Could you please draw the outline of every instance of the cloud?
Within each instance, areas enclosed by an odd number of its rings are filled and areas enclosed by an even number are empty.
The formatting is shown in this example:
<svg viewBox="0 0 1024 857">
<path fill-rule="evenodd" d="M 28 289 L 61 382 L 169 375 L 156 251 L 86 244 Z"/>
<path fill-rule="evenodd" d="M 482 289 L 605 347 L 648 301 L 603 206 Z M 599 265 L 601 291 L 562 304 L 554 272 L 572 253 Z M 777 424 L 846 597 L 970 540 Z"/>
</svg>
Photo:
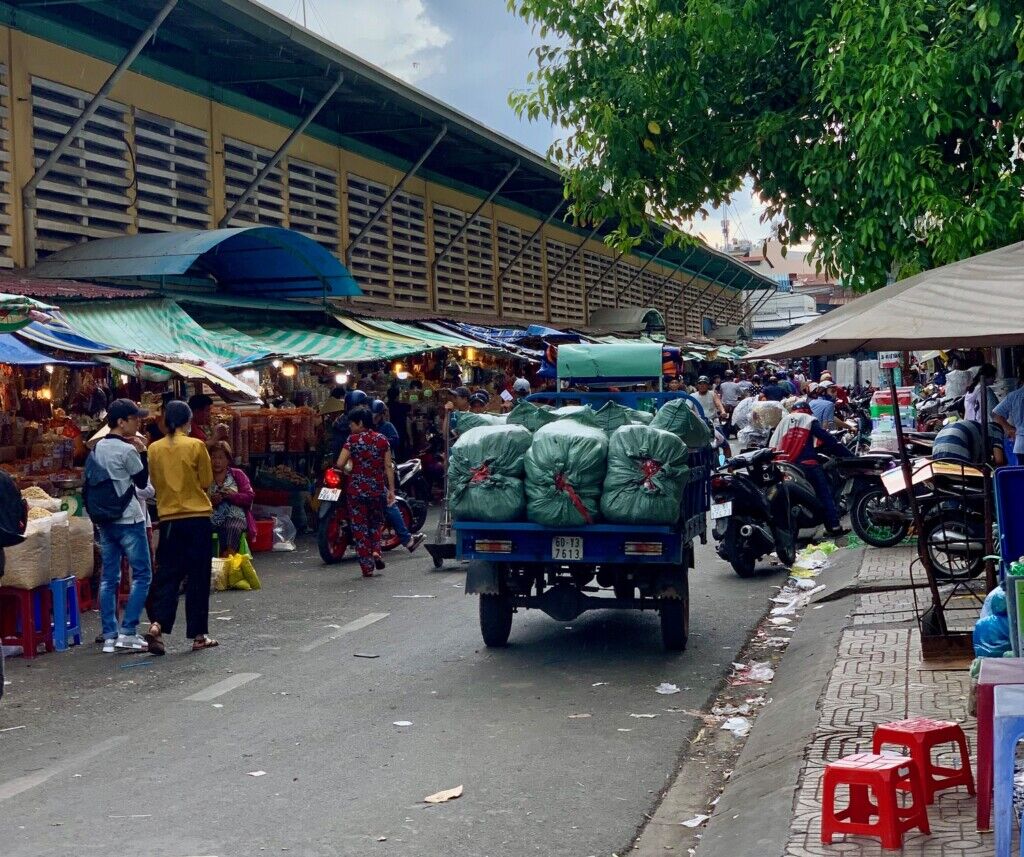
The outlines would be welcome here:
<svg viewBox="0 0 1024 857">
<path fill-rule="evenodd" d="M 450 43 L 450 35 L 433 21 L 425 8 L 423 0 L 306 0 L 307 24 L 309 29 L 409 83 L 413 83 L 444 70 L 444 48 Z M 301 0 L 262 0 L 271 8 L 301 22 Z"/>
</svg>

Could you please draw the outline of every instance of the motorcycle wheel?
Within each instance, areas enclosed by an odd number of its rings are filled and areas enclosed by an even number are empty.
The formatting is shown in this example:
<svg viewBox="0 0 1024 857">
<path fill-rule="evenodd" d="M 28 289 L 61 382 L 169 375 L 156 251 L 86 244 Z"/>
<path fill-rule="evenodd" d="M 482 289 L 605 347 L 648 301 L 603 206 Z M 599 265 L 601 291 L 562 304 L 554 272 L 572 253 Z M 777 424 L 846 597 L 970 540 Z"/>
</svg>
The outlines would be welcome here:
<svg viewBox="0 0 1024 857">
<path fill-rule="evenodd" d="M 350 535 L 347 521 L 338 509 L 331 512 L 321 517 L 318 525 L 317 540 L 319 553 L 323 562 L 328 565 L 339 563 L 343 558 L 350 543 Z"/>
<path fill-rule="evenodd" d="M 902 505 L 901 501 L 890 497 L 882 486 L 875 486 L 862 492 L 854 499 L 850 513 L 851 526 L 860 539 L 869 545 L 882 548 L 895 546 L 905 539 L 909 531 L 909 524 L 874 523 L 873 513 L 881 509 L 889 509 Z"/>
<path fill-rule="evenodd" d="M 398 536 L 394 529 L 385 521 L 381 534 L 381 546 L 384 551 L 390 551 L 397 547 L 401 544 Z M 402 498 L 398 498 L 396 502 L 399 508 L 406 527 L 412 533 L 418 532 L 418 528 L 414 530 L 413 523 L 413 517 L 409 504 Z"/>
<path fill-rule="evenodd" d="M 410 532 L 417 533 L 421 531 L 426 522 L 428 511 L 428 505 L 411 497 L 409 504 L 412 516 L 412 520 L 409 526 Z"/>
<path fill-rule="evenodd" d="M 486 646 L 491 647 L 503 647 L 507 645 L 511 629 L 514 611 L 510 598 L 503 594 L 481 594 L 479 598 L 479 618 L 481 634 Z"/>
<path fill-rule="evenodd" d="M 737 575 L 741 578 L 752 578 L 756 572 L 756 557 L 750 549 L 741 545 L 741 541 L 738 531 L 738 526 L 730 521 L 730 527 L 723 543 L 724 553 Z"/>
<path fill-rule="evenodd" d="M 951 513 L 944 515 L 940 515 L 924 523 L 918 537 L 918 545 L 919 555 L 923 550 L 929 556 L 938 582 L 942 584 L 968 581 L 978 577 L 984 569 L 984 551 L 968 552 L 964 554 L 950 552 L 943 543 L 949 539 L 969 541 L 977 538 L 966 525 L 961 513 Z M 946 540 L 939 536 L 939 531 L 945 531 Z"/>
<path fill-rule="evenodd" d="M 660 628 L 664 647 L 666 651 L 684 651 L 688 640 L 689 614 L 689 598 L 679 599 L 659 599 Z"/>
</svg>

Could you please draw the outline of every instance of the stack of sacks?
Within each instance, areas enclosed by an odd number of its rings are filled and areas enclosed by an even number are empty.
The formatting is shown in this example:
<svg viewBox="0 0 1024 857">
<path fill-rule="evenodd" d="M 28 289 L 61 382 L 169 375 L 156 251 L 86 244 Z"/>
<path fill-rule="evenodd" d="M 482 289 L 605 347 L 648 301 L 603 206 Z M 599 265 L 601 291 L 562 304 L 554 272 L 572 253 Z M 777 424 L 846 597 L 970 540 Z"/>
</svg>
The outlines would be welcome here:
<svg viewBox="0 0 1024 857">
<path fill-rule="evenodd" d="M 597 427 L 582 424 L 574 420 L 566 419 L 543 427 L 535 433 L 525 461 L 526 478 L 527 512 L 529 520 L 544 526 L 571 527 L 592 523 L 598 518 L 600 494 L 605 475 L 608 441 L 606 433 Z"/>
<path fill-rule="evenodd" d="M 532 435 L 525 427 L 517 425 L 477 427 L 463 433 L 452 447 L 448 471 L 449 489 L 449 507 L 454 519 L 490 522 L 521 520 L 526 508 L 525 492 L 522 479 L 524 471 L 524 457 L 531 446 Z"/>
<path fill-rule="evenodd" d="M 607 520 L 614 523 L 633 524 L 670 525 L 678 521 L 684 488 L 688 478 L 688 451 L 681 438 L 667 431 L 649 426 L 637 425 L 621 427 L 612 434 L 608 452 L 608 462 L 601 500 L 601 512 Z"/>
<path fill-rule="evenodd" d="M 553 413 L 551 408 L 547 406 L 537 406 L 530 402 L 523 400 L 516 404 L 507 416 L 506 421 L 508 425 L 522 425 L 530 431 L 535 432 L 545 425 L 557 420 L 558 416 Z"/>
<path fill-rule="evenodd" d="M 581 424 L 590 426 L 599 427 L 596 415 L 592 408 L 588 405 L 576 405 L 572 406 L 566 406 L 556 409 L 552 412 L 558 420 L 572 420 Z"/>
<path fill-rule="evenodd" d="M 677 436 L 691 449 L 704 447 L 710 444 L 713 436 L 708 423 L 700 418 L 687 399 L 680 398 L 669 401 L 660 408 L 650 424 L 651 427 L 668 431 Z"/>
<path fill-rule="evenodd" d="M 506 415 L 465 412 L 456 412 L 452 414 L 452 425 L 454 429 L 460 433 L 464 433 L 474 428 L 485 426 L 506 425 Z"/>
<path fill-rule="evenodd" d="M 636 410 L 612 401 L 608 401 L 599 409 L 595 413 L 597 425 L 610 434 L 625 425 L 642 424 L 649 424 L 653 418 L 652 414 Z"/>
</svg>

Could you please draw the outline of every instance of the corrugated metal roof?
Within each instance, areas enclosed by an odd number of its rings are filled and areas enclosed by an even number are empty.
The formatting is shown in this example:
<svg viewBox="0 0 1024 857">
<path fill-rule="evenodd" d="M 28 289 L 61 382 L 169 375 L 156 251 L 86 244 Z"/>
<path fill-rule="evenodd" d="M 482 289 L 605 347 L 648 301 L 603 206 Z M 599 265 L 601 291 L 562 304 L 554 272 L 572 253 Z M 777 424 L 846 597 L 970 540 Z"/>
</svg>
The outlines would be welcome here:
<svg viewBox="0 0 1024 857">
<path fill-rule="evenodd" d="M 65 279 L 48 279 L 24 276 L 10 272 L 0 273 L 0 292 L 21 295 L 38 299 L 50 299 L 59 306 L 62 301 L 77 300 L 99 300 L 144 298 L 152 294 L 148 289 L 112 287 Z"/>
</svg>

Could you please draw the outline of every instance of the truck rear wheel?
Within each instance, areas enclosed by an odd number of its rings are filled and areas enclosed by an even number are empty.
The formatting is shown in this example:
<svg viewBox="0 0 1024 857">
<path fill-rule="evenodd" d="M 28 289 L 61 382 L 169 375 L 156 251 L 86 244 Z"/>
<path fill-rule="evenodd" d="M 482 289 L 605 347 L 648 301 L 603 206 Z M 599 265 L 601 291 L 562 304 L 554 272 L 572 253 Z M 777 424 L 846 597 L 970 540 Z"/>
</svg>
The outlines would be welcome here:
<svg viewBox="0 0 1024 857">
<path fill-rule="evenodd" d="M 689 606 L 689 599 L 687 597 L 680 599 L 661 599 L 659 607 L 661 631 L 664 648 L 668 651 L 684 651 L 688 640 Z"/>
<path fill-rule="evenodd" d="M 503 647 L 507 645 L 511 629 L 513 614 L 513 607 L 510 599 L 507 595 L 499 594 L 481 594 L 479 604 L 479 617 L 482 636 L 485 643 L 488 647 Z"/>
</svg>

